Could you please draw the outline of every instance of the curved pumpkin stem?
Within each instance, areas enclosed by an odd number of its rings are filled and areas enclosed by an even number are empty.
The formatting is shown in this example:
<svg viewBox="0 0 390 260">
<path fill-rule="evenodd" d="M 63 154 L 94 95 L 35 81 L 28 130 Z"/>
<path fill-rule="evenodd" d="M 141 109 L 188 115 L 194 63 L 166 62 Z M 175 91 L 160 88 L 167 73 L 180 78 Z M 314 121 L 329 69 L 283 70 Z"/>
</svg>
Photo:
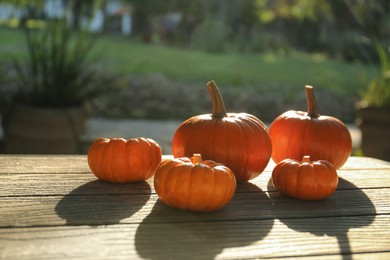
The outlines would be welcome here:
<svg viewBox="0 0 390 260">
<path fill-rule="evenodd" d="M 192 160 L 193 164 L 197 164 L 202 162 L 202 159 L 201 154 L 194 154 L 192 158 L 191 156 L 191 162 Z"/>
<path fill-rule="evenodd" d="M 210 80 L 207 84 L 208 89 L 211 100 L 212 106 L 212 117 L 215 118 L 222 118 L 227 116 L 225 107 L 223 99 L 221 94 L 214 80 L 211 81 Z"/>
<path fill-rule="evenodd" d="M 317 118 L 320 116 L 318 111 L 316 99 L 314 95 L 314 88 L 311 86 L 307 85 L 305 86 L 307 105 L 307 110 L 308 116 L 312 117 L 313 118 Z"/>
</svg>

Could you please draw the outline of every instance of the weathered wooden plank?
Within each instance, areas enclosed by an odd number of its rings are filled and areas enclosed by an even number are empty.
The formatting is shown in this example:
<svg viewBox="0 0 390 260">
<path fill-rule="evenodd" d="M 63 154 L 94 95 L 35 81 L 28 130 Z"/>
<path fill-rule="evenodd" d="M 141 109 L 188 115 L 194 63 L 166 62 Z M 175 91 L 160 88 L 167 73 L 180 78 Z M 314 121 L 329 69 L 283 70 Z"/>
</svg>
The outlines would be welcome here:
<svg viewBox="0 0 390 260">
<path fill-rule="evenodd" d="M 143 259 L 244 259 L 290 257 L 314 257 L 330 259 L 341 258 L 336 256 L 340 253 L 347 254 L 354 253 L 353 258 L 361 256 L 388 257 L 390 250 L 390 215 L 380 216 L 348 217 L 305 219 L 292 219 L 288 221 L 272 220 L 262 220 L 210 222 L 176 223 L 150 224 L 147 220 L 138 224 L 127 224 L 104 226 L 77 226 L 30 228 L 6 228 L 0 229 L 0 259 L 7 259 Z"/>
<path fill-rule="evenodd" d="M 20 173 L 24 174 L 33 173 L 48 173 L 50 174 L 57 173 L 61 174 L 66 173 L 89 173 L 90 171 L 87 161 L 87 155 L 6 155 L 0 155 L 0 174 L 4 173 L 7 174 L 16 174 Z M 342 169 L 346 170 L 363 169 L 390 169 L 390 162 L 388 162 L 372 158 L 364 157 L 350 157 Z M 275 165 L 271 160 L 264 172 L 272 171 Z M 163 158 L 169 158 L 172 156 L 164 155 Z"/>
<path fill-rule="evenodd" d="M 89 168 L 86 155 L 0 155 L 0 174 L 24 174 L 31 173 L 54 174 L 59 174 L 84 173 L 89 173 L 91 172 Z M 163 158 L 169 158 L 172 156 L 164 155 Z"/>
<path fill-rule="evenodd" d="M 70 193 L 73 195 L 89 195 L 130 194 L 151 194 L 152 179 L 146 182 L 140 182 L 128 184 L 116 184 L 105 182 L 100 180 L 91 173 L 87 174 L 71 174 L 67 175 L 63 174 L 6 174 L 0 175 L 0 197 L 9 196 L 41 196 L 66 195 Z"/>
<path fill-rule="evenodd" d="M 339 260 L 343 259 L 358 260 L 368 260 L 366 259 L 375 260 L 386 260 L 390 259 L 390 252 L 376 252 L 370 253 L 372 252 L 368 253 L 360 253 L 354 254 L 334 255 L 329 255 L 313 256 L 309 256 L 291 257 L 294 259 L 298 258 L 304 260 L 308 259 L 315 260 L 324 260 L 322 259 L 329 260 Z M 278 257 L 276 258 L 271 258 L 274 259 L 287 259 L 284 257 Z"/>
<path fill-rule="evenodd" d="M 11 155 L 0 155 L 0 174 L 17 173 L 76 173 L 81 173 L 90 172 L 88 165 L 86 156 L 78 155 Z"/>
<path fill-rule="evenodd" d="M 120 194 L 146 194 L 155 193 L 153 186 L 153 178 L 146 182 L 142 182 L 131 184 L 112 184 L 98 180 L 92 173 L 72 174 L 49 174 L 31 173 L 29 174 L 0 174 L 0 197 L 5 196 L 38 196 L 61 195 L 66 195 L 70 193 L 74 195 L 97 195 Z M 390 169 L 374 170 L 359 170 L 339 170 L 340 179 L 338 189 L 354 189 L 377 188 L 390 188 Z M 237 187 L 237 193 L 246 192 L 258 192 L 259 188 L 263 191 L 276 191 L 270 182 L 271 172 L 265 172 L 248 183 L 239 184 Z"/>
<path fill-rule="evenodd" d="M 359 157 L 351 156 L 342 167 L 341 169 L 345 170 L 366 169 L 377 169 L 375 170 L 382 169 L 390 169 L 390 162 L 374 158 L 366 157 Z"/>
<path fill-rule="evenodd" d="M 290 199 L 274 191 L 269 183 L 272 167 L 272 162 L 264 173 L 250 183 L 238 185 L 237 192 L 232 201 L 222 210 L 212 213 L 194 213 L 171 209 L 158 200 L 151 181 L 136 184 L 116 185 L 97 181 L 88 168 L 85 156 L 0 156 L 0 259 L 43 259 L 80 258 L 84 259 L 191 258 L 197 256 L 201 259 L 219 258 L 224 259 L 251 258 L 308 257 L 332 259 L 340 258 L 339 253 L 347 255 L 353 252 L 354 258 L 377 257 L 387 259 L 390 255 L 390 206 L 387 200 L 390 196 L 389 179 L 390 163 L 374 159 L 352 157 L 339 172 L 341 179 L 337 192 L 325 201 L 309 202 Z"/>
<path fill-rule="evenodd" d="M 339 255 L 328 255 L 314 256 L 310 256 L 290 257 L 293 259 L 299 259 L 304 260 L 308 259 L 313 260 L 339 260 L 343 259 L 356 260 L 368 260 L 366 259 L 375 260 L 386 260 L 390 259 L 390 252 L 376 252 L 370 253 L 372 252 L 368 253 L 349 254 Z M 287 259 L 284 257 L 277 257 L 275 258 L 271 258 L 274 259 Z"/>
<path fill-rule="evenodd" d="M 67 196 L 4 197 L 0 197 L 0 227 L 11 227 L 61 225 L 90 225 L 128 223 L 139 223 L 152 211 L 159 213 L 148 220 L 156 223 L 171 222 L 217 221 L 285 218 L 326 217 L 385 214 L 390 214 L 390 206 L 388 202 L 390 195 L 390 189 L 339 190 L 326 200 L 320 201 L 303 201 L 292 199 L 275 192 L 266 193 L 258 189 L 257 193 L 237 193 L 226 207 L 213 213 L 191 213 L 169 208 L 162 203 L 155 194 L 143 195 L 101 195 L 79 196 L 76 192 Z"/>
</svg>

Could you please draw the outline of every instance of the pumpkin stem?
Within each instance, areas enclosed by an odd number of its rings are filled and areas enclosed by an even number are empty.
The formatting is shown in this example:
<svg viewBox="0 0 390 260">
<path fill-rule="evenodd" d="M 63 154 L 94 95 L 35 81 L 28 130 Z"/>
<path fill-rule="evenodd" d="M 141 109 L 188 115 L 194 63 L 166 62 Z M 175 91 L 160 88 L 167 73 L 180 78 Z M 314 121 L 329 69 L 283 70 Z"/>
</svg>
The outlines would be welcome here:
<svg viewBox="0 0 390 260">
<path fill-rule="evenodd" d="M 192 160 L 193 164 L 197 164 L 202 162 L 202 159 L 201 154 L 194 154 L 192 158 L 191 157 L 191 162 Z"/>
<path fill-rule="evenodd" d="M 304 155 L 301 162 L 303 163 L 307 162 L 307 163 L 311 162 L 310 156 L 309 155 L 305 155 L 305 157 Z"/>
<path fill-rule="evenodd" d="M 212 106 L 212 117 L 215 118 L 222 118 L 227 116 L 225 107 L 223 99 L 221 94 L 214 80 L 210 80 L 207 84 L 208 89 L 211 100 Z"/>
<path fill-rule="evenodd" d="M 314 93 L 314 88 L 311 86 L 307 85 L 305 86 L 307 105 L 307 115 L 313 118 L 317 118 L 320 116 L 318 111 L 316 99 Z"/>
</svg>

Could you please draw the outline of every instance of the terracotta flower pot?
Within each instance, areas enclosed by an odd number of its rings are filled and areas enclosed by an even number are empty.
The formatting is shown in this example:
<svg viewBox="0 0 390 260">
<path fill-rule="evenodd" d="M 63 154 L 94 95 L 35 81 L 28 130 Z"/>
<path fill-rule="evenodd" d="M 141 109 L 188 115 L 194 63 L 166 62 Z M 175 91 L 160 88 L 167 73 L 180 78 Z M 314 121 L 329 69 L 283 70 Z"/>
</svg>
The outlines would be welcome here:
<svg viewBox="0 0 390 260">
<path fill-rule="evenodd" d="M 5 152 L 15 154 L 69 154 L 80 153 L 80 147 L 79 138 L 85 131 L 85 123 L 87 116 L 87 112 L 84 106 L 69 108 L 40 108 L 18 103 L 13 106 L 3 120 L 4 142 Z"/>
<path fill-rule="evenodd" d="M 362 150 L 364 155 L 385 160 L 390 161 L 390 107 L 379 107 L 367 106 L 367 104 L 363 102 L 357 103 L 357 113 L 358 117 L 356 122 L 362 133 Z"/>
</svg>

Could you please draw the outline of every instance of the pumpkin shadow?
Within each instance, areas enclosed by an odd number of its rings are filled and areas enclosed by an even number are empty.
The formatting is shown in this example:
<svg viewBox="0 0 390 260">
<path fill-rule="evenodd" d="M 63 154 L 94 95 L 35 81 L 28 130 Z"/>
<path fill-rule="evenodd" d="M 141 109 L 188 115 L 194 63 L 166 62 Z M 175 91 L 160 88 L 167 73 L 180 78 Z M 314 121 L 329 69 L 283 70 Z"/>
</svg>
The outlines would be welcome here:
<svg viewBox="0 0 390 260">
<path fill-rule="evenodd" d="M 304 201 L 288 197 L 276 191 L 270 193 L 270 197 L 273 202 L 276 217 L 290 228 L 299 232 L 307 232 L 317 236 L 332 236 L 337 238 L 339 247 L 340 253 L 344 259 L 351 259 L 352 252 L 350 242 L 347 234 L 350 229 L 368 226 L 375 220 L 376 209 L 372 202 L 364 192 L 352 183 L 339 177 L 339 187 L 342 186 L 349 190 L 338 190 L 325 200 L 317 201 Z M 296 209 L 296 213 L 289 216 L 289 218 L 279 217 L 286 207 Z M 271 179 L 268 184 L 268 190 L 276 190 L 274 189 Z M 307 214 L 302 222 L 302 213 L 299 211 L 303 211 Z M 363 216 L 357 218 L 358 214 Z"/>
<path fill-rule="evenodd" d="M 239 216 L 240 206 L 244 205 L 241 201 L 249 198 L 252 202 L 249 206 L 245 204 L 245 212 L 254 211 L 268 210 L 272 207 L 270 199 L 262 190 L 252 183 L 245 183 L 243 184 L 238 184 L 238 188 L 249 185 L 252 193 L 236 193 L 231 201 L 223 208 L 214 212 L 206 213 L 198 213 L 179 210 L 168 207 L 161 200 L 157 200 L 151 212 L 142 222 L 138 227 L 135 237 L 135 244 L 137 252 L 141 258 L 154 259 L 213 259 L 226 248 L 241 247 L 249 245 L 264 238 L 272 229 L 274 218 L 264 218 L 260 220 L 253 220 L 248 217 L 245 221 L 245 215 Z M 247 215 L 253 217 L 253 213 Z M 236 221 L 239 219 L 244 221 Z"/>
<path fill-rule="evenodd" d="M 92 226 L 104 224 L 117 224 L 122 220 L 131 216 L 143 207 L 150 197 L 151 191 L 150 185 L 146 182 L 142 182 L 129 184 L 116 184 L 105 182 L 100 180 L 96 180 L 87 183 L 75 189 L 61 199 L 57 204 L 55 208 L 56 213 L 62 218 L 66 220 L 66 225 L 90 225 Z"/>
</svg>

